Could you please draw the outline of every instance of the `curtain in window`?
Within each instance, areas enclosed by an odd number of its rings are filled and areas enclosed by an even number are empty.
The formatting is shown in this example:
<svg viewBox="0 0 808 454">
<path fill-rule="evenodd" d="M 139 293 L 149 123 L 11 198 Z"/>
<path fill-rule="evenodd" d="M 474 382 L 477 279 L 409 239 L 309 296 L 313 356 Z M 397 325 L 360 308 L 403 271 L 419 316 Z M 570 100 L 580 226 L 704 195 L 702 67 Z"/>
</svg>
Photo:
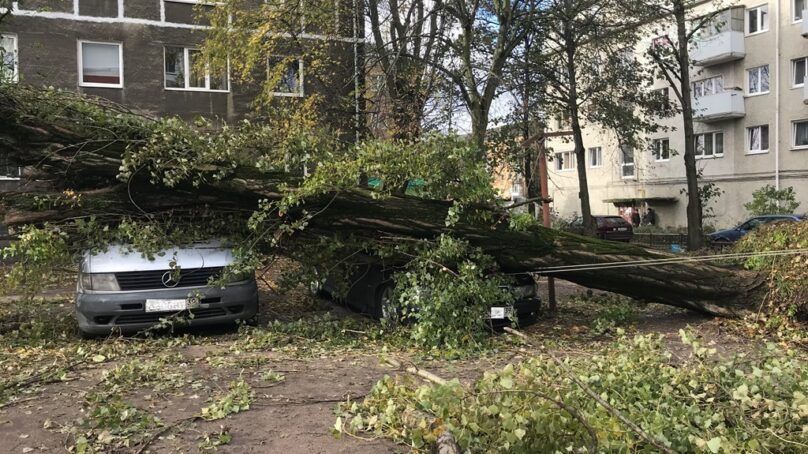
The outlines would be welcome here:
<svg viewBox="0 0 808 454">
<path fill-rule="evenodd" d="M 749 146 L 750 150 L 761 150 L 761 139 L 760 128 L 756 127 L 748 128 L 749 134 Z"/>
<path fill-rule="evenodd" d="M 769 65 L 765 65 L 759 68 L 760 72 L 760 92 L 765 92 L 769 91 Z"/>
<path fill-rule="evenodd" d="M 758 69 L 753 69 L 748 71 L 749 83 L 749 93 L 756 93 L 760 91 L 760 82 Z"/>
</svg>

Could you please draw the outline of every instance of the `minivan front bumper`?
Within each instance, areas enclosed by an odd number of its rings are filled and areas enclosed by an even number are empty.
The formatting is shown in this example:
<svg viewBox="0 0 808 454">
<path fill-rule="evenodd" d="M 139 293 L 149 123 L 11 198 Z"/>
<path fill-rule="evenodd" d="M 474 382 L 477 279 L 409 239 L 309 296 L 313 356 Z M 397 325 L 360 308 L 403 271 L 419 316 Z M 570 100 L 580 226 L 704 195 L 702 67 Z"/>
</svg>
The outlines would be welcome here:
<svg viewBox="0 0 808 454">
<path fill-rule="evenodd" d="M 138 291 L 104 292 L 77 292 L 76 297 L 76 312 L 80 330 L 84 333 L 94 335 L 104 335 L 114 332 L 131 333 L 152 327 L 162 319 L 177 315 L 187 320 L 189 326 L 198 326 L 231 323 L 241 320 L 245 321 L 254 317 L 258 308 L 258 292 L 255 279 L 243 282 L 230 284 L 224 288 L 210 287 L 161 289 Z M 192 297 L 199 298 L 199 307 L 179 312 L 145 312 L 146 299 L 186 299 Z"/>
</svg>

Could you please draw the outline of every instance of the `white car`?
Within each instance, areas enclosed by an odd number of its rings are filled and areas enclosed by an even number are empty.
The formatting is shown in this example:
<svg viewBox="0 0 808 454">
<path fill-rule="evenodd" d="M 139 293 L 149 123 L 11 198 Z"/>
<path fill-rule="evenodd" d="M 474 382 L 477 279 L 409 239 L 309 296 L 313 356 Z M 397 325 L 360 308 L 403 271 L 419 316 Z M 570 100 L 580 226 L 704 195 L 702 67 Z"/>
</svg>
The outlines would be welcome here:
<svg viewBox="0 0 808 454">
<path fill-rule="evenodd" d="M 213 286 L 208 284 L 219 277 L 225 267 L 234 263 L 233 252 L 215 241 L 162 251 L 151 260 L 138 252 L 126 247 L 112 245 L 105 252 L 85 254 L 81 263 L 76 295 L 77 317 L 81 332 L 88 336 L 109 334 L 114 331 L 129 333 L 152 327 L 162 319 L 175 315 L 184 316 L 192 326 L 248 321 L 255 316 L 258 306 L 258 293 L 254 273 L 245 273 L 232 279 L 223 286 Z"/>
</svg>

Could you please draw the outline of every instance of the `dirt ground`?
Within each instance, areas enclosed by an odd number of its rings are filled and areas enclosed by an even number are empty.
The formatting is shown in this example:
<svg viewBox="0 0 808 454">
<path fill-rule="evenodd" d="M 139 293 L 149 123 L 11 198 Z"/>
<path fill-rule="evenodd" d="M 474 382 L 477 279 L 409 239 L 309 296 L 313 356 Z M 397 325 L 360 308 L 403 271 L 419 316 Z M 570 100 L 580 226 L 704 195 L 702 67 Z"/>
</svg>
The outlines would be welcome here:
<svg viewBox="0 0 808 454">
<path fill-rule="evenodd" d="M 339 323 L 335 336 L 346 336 L 345 342 L 331 342 L 305 332 L 285 331 L 282 337 L 270 329 L 243 330 L 229 329 L 183 331 L 153 339 L 116 339 L 84 341 L 75 336 L 71 320 L 72 304 L 51 294 L 43 319 L 26 325 L 25 315 L 6 313 L 0 320 L 0 367 L 4 374 L 0 396 L 0 451 L 11 453 L 48 452 L 81 452 L 81 438 L 108 439 L 108 452 L 196 452 L 205 450 L 224 433 L 230 437 L 215 450 L 225 453 L 365 453 L 408 452 L 407 448 L 383 439 L 362 439 L 344 435 L 338 440 L 332 434 L 337 403 L 350 399 L 361 399 L 384 374 L 402 373 L 381 362 L 383 343 L 366 334 L 378 326 L 326 301 L 297 298 L 296 306 L 325 320 L 356 319 L 356 328 Z M 574 298 L 586 290 L 562 281 L 557 283 L 559 311 L 555 318 L 543 318 L 523 330 L 537 341 L 552 340 L 559 354 L 584 354 L 614 338 L 610 334 L 593 335 L 591 327 L 598 309 L 576 303 Z M 663 334 L 673 354 L 687 356 L 687 350 L 679 340 L 678 331 L 690 325 L 704 339 L 713 340 L 729 352 L 749 347 L 724 329 L 720 320 L 652 304 L 639 310 L 625 329 Z M 471 381 L 485 371 L 532 354 L 504 341 L 497 350 L 467 361 L 421 361 L 411 351 L 397 350 L 386 353 L 445 377 Z M 255 393 L 250 406 L 210 422 L 199 415 L 241 380 Z M 159 424 L 132 431 L 129 413 L 116 413 L 108 426 L 92 426 L 115 406 L 114 394 L 121 395 L 142 413 L 160 418 Z M 285 308 L 290 298 L 266 292 L 263 299 L 259 327 L 293 315 Z"/>
</svg>

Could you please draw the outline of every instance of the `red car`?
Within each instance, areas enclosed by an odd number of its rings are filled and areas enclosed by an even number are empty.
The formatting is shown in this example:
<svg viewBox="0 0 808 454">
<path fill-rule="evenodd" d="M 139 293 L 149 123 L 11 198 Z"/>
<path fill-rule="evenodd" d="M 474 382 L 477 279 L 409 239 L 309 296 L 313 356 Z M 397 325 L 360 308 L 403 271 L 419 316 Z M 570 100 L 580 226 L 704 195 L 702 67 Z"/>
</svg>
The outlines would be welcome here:
<svg viewBox="0 0 808 454">
<path fill-rule="evenodd" d="M 595 215 L 593 218 L 596 224 L 596 238 L 613 241 L 630 242 L 633 237 L 633 228 L 630 223 L 620 216 L 614 215 L 607 216 L 601 215 Z M 584 234 L 583 223 L 583 219 L 579 217 L 572 224 L 571 230 L 576 233 Z"/>
</svg>

